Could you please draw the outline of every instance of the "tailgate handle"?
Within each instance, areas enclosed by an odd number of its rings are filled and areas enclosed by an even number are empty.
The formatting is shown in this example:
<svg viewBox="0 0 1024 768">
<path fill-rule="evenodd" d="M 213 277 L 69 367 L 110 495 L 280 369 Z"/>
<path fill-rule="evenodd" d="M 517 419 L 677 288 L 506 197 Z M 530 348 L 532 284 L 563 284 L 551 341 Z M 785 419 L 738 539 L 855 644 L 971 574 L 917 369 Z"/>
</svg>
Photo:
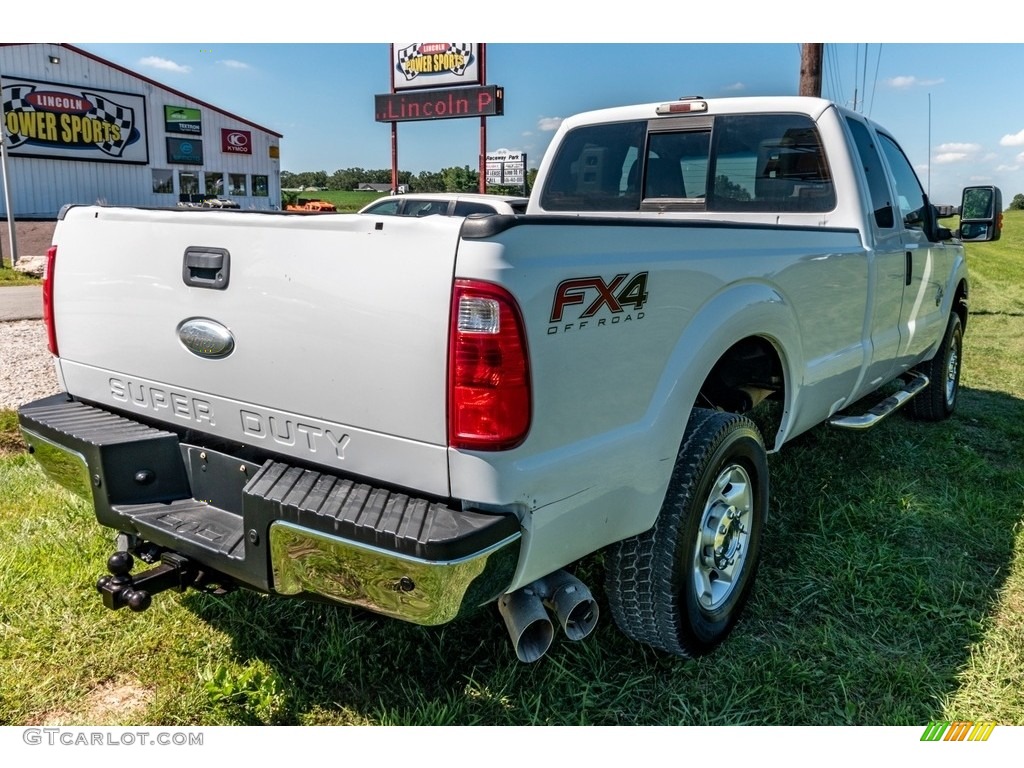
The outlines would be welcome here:
<svg viewBox="0 0 1024 768">
<path fill-rule="evenodd" d="M 190 247 L 185 250 L 182 273 L 184 283 L 189 286 L 222 290 L 228 286 L 229 280 L 230 255 L 228 251 L 220 248 L 200 247 Z"/>
</svg>

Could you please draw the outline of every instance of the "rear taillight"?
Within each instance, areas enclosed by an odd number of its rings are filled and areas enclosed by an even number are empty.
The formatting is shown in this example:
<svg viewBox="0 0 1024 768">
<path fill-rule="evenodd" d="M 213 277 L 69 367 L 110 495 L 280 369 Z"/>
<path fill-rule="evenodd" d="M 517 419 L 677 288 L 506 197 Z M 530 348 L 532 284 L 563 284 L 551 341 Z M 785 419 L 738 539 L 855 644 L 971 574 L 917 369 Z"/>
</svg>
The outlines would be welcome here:
<svg viewBox="0 0 1024 768">
<path fill-rule="evenodd" d="M 501 450 L 515 447 L 524 440 L 529 430 L 531 417 L 531 391 L 527 350 L 521 314 L 515 301 L 507 291 L 495 285 L 472 280 L 457 280 L 454 287 L 449 346 L 448 414 L 448 442 L 451 447 L 478 450 Z"/>
<path fill-rule="evenodd" d="M 48 346 L 49 351 L 55 356 L 59 356 L 56 333 L 53 300 L 53 291 L 55 274 L 54 270 L 57 251 L 57 246 L 51 246 L 47 252 L 47 259 L 43 279 L 42 297 L 43 303 L 43 319 L 47 330 Z"/>
</svg>

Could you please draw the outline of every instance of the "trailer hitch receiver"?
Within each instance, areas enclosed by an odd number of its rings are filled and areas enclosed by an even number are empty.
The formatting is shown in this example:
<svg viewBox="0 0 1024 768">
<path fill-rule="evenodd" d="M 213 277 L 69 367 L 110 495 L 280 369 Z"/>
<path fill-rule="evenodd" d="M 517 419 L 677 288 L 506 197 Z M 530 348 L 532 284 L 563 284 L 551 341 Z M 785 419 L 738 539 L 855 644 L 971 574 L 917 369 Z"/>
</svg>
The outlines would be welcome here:
<svg viewBox="0 0 1024 768">
<path fill-rule="evenodd" d="M 130 575 L 135 561 L 128 551 L 117 551 L 107 561 L 108 574 L 99 578 L 96 585 L 106 607 L 115 610 L 127 606 L 132 612 L 141 612 L 150 607 L 154 595 L 172 588 L 182 593 L 190 587 L 223 594 L 226 590 L 222 586 L 210 590 L 212 584 L 222 582 L 203 571 L 187 558 L 172 552 L 163 552 L 160 556 L 160 564 L 140 574 Z"/>
</svg>

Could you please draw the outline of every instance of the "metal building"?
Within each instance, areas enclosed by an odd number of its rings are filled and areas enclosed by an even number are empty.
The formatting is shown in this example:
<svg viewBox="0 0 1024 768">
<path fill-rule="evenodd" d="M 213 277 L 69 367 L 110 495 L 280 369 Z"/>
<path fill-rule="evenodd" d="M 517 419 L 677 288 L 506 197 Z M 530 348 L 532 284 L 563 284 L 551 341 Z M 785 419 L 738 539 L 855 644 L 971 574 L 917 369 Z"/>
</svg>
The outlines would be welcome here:
<svg viewBox="0 0 1024 768">
<path fill-rule="evenodd" d="M 6 173 L 0 179 L 0 218 L 7 217 L 7 197 L 15 218 L 55 218 L 64 204 L 79 203 L 161 207 L 216 197 L 231 199 L 244 209 L 268 210 L 281 206 L 279 148 L 282 135 L 68 44 L 0 44 L 0 79 Z"/>
</svg>

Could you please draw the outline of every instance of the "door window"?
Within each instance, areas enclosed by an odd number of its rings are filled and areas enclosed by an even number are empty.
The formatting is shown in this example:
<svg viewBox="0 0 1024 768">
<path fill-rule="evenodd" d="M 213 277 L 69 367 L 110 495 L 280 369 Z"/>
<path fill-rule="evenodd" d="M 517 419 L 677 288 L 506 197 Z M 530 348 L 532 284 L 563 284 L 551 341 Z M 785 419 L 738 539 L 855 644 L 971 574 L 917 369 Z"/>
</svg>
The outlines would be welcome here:
<svg viewBox="0 0 1024 768">
<path fill-rule="evenodd" d="M 883 134 L 879 134 L 881 148 L 890 166 L 896 190 L 897 206 L 903 222 L 907 229 L 923 230 L 925 225 L 924 207 L 925 201 L 924 192 L 911 165 L 902 151 L 893 139 Z"/>
</svg>

